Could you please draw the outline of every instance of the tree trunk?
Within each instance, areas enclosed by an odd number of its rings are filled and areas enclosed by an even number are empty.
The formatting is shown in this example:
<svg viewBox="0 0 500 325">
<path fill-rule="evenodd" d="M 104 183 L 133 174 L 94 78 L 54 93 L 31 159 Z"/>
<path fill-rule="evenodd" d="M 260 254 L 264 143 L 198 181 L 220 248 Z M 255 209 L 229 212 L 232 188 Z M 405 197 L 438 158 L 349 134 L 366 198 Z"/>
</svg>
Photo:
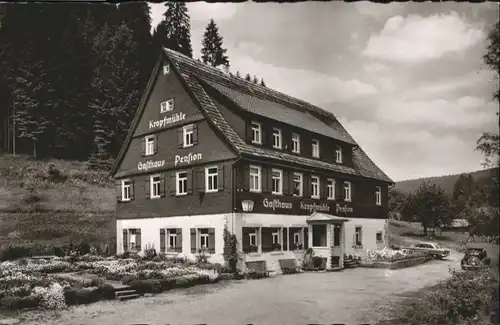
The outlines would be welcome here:
<svg viewBox="0 0 500 325">
<path fill-rule="evenodd" d="M 36 145 L 36 140 L 33 140 L 33 156 L 36 160 L 37 156 Z"/>
</svg>

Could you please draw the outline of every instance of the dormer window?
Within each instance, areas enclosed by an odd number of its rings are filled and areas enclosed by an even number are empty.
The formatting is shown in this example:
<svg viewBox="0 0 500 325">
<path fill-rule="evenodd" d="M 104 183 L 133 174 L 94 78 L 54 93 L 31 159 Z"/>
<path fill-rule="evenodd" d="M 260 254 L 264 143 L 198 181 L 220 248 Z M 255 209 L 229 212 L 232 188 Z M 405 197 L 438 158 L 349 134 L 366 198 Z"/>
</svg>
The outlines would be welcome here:
<svg viewBox="0 0 500 325">
<path fill-rule="evenodd" d="M 282 132 L 281 130 L 277 128 L 273 128 L 273 148 L 278 149 L 282 149 Z"/>
<path fill-rule="evenodd" d="M 349 202 L 351 201 L 351 182 L 346 181 L 345 183 L 344 181 L 344 201 Z"/>
<path fill-rule="evenodd" d="M 145 156 L 149 156 L 155 154 L 155 135 L 145 136 Z"/>
<path fill-rule="evenodd" d="M 293 133 L 292 134 L 292 152 L 297 154 L 300 153 L 300 138 L 299 134 Z"/>
<path fill-rule="evenodd" d="M 170 65 L 168 63 L 164 63 L 163 68 L 163 75 L 165 75 L 169 73 L 170 73 Z"/>
<path fill-rule="evenodd" d="M 375 197 L 376 205 L 381 205 L 381 187 L 378 187 L 377 185 L 375 193 Z"/>
<path fill-rule="evenodd" d="M 161 102 L 160 107 L 160 109 L 161 113 L 165 113 L 173 110 L 174 108 L 174 99 L 172 99 L 165 101 Z"/>
<path fill-rule="evenodd" d="M 318 158 L 320 157 L 319 140 L 315 139 L 313 139 L 312 142 L 312 157 L 314 158 Z"/>
<path fill-rule="evenodd" d="M 336 163 L 342 163 L 342 148 L 340 146 L 336 146 Z"/>
<path fill-rule="evenodd" d="M 257 144 L 261 144 L 262 141 L 261 124 L 256 122 L 252 122 L 251 124 L 252 132 L 252 143 Z"/>
</svg>

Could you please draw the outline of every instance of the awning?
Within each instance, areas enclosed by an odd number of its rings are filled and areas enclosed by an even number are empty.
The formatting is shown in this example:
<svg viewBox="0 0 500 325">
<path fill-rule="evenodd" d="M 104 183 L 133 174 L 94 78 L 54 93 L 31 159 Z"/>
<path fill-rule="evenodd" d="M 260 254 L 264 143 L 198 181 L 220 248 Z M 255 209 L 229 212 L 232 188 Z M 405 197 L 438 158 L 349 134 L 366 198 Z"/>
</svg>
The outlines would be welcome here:
<svg viewBox="0 0 500 325">
<path fill-rule="evenodd" d="M 318 212 L 314 212 L 305 220 L 309 223 L 315 222 L 332 223 L 346 222 L 350 220 L 349 219 L 323 213 Z"/>
</svg>

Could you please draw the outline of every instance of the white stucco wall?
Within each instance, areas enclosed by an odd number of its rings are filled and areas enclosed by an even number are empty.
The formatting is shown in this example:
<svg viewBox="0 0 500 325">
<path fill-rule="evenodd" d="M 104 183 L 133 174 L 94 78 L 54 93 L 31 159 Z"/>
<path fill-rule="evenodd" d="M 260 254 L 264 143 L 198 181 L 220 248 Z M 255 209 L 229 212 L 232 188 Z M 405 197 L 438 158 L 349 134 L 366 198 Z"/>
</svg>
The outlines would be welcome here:
<svg viewBox="0 0 500 325">
<path fill-rule="evenodd" d="M 349 221 L 345 223 L 345 249 L 347 255 L 366 256 L 368 250 L 381 249 L 386 245 L 386 232 L 385 225 L 388 219 L 378 219 L 356 218 L 351 218 Z M 357 226 L 362 226 L 362 248 L 353 248 L 355 228 Z M 376 234 L 378 231 L 382 231 L 382 243 L 376 243 Z"/>
<path fill-rule="evenodd" d="M 166 253 L 167 256 L 172 256 L 185 257 L 191 259 L 196 258 L 191 252 L 190 228 L 215 228 L 215 254 L 211 254 L 209 261 L 213 263 L 219 263 L 223 264 L 223 251 L 224 247 L 223 236 L 223 232 L 226 221 L 230 221 L 231 214 L 213 214 L 209 215 L 183 216 L 159 218 L 135 219 L 117 220 L 117 254 L 123 254 L 123 229 L 127 229 L 136 228 L 141 229 L 141 255 L 146 247 L 153 245 L 158 253 L 160 248 L 160 228 L 182 228 L 182 253 Z"/>
</svg>

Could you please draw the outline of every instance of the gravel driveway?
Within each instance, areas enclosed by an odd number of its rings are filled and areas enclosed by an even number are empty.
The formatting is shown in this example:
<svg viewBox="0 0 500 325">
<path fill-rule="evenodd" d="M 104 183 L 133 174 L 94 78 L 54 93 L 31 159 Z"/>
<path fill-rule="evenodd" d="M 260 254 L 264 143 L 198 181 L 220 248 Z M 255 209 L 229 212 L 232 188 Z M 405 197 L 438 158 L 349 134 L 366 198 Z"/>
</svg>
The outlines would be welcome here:
<svg viewBox="0 0 500 325">
<path fill-rule="evenodd" d="M 305 273 L 258 280 L 226 281 L 213 285 L 207 285 L 171 291 L 151 297 L 124 302 L 113 301 L 101 302 L 85 306 L 77 306 L 56 314 L 36 311 L 23 314 L 28 317 L 20 321 L 23 324 L 68 324 L 104 324 L 111 325 L 134 324 L 221 324 L 284 324 L 335 323 L 358 324 L 362 321 L 370 320 L 373 324 L 375 315 L 369 314 L 378 307 L 382 307 L 394 299 L 402 299 L 397 294 L 418 289 L 449 276 L 449 268 L 459 268 L 460 254 L 453 252 L 448 259 L 432 261 L 410 268 L 395 270 L 356 268 L 332 273 Z"/>
</svg>

